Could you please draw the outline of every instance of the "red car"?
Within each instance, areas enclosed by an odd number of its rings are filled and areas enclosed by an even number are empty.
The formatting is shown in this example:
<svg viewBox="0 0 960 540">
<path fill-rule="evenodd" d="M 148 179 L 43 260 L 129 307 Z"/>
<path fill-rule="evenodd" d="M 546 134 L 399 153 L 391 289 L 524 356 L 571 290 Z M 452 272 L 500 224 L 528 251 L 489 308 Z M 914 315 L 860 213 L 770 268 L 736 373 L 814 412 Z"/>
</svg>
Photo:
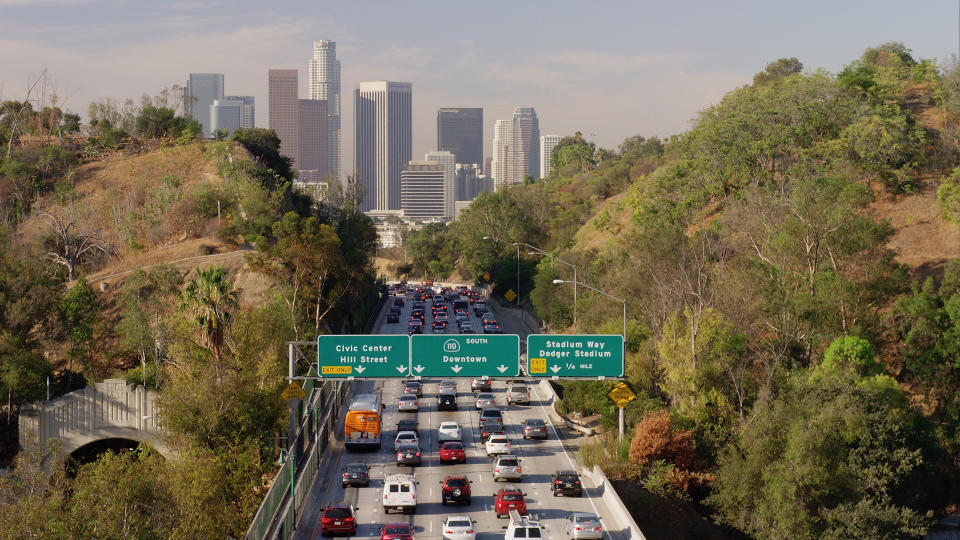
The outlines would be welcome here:
<svg viewBox="0 0 960 540">
<path fill-rule="evenodd" d="M 381 533 L 380 540 L 414 540 L 413 529 L 409 523 L 401 522 L 391 522 L 385 524 L 383 528 L 379 529 Z"/>
<path fill-rule="evenodd" d="M 453 463 L 466 463 L 466 454 L 462 442 L 444 442 L 441 447 L 440 452 L 440 460 L 442 464 Z"/>
<path fill-rule="evenodd" d="M 352 537 L 356 532 L 355 509 L 348 503 L 342 502 L 329 504 L 324 510 L 321 521 L 321 535 L 325 536 L 329 536 L 333 534 L 345 534 Z"/>
<path fill-rule="evenodd" d="M 506 486 L 498 490 L 495 500 L 495 509 L 497 517 L 507 516 L 511 510 L 515 510 L 521 515 L 526 515 L 527 511 L 524 495 L 519 489 L 512 486 Z"/>
</svg>

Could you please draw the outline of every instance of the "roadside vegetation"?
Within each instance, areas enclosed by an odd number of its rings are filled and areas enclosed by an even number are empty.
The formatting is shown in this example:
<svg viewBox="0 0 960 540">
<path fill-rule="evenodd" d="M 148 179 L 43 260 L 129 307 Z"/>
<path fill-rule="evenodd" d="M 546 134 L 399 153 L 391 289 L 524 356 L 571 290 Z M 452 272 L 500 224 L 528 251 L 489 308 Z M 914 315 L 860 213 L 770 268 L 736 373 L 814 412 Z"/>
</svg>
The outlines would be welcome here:
<svg viewBox="0 0 960 540">
<path fill-rule="evenodd" d="M 628 300 L 627 377 L 639 398 L 626 407 L 630 444 L 605 441 L 581 449 L 582 458 L 665 497 L 692 503 L 717 524 L 755 538 L 920 538 L 938 517 L 957 508 L 960 423 L 960 352 L 956 326 L 960 317 L 960 260 L 932 260 L 911 269 L 887 245 L 896 231 L 872 211 L 877 200 L 911 197 L 920 177 L 942 177 L 938 198 L 943 219 L 958 221 L 958 171 L 960 140 L 960 69 L 914 58 L 901 43 L 872 47 L 837 74 L 806 70 L 797 59 L 781 59 L 698 115 L 690 131 L 664 140 L 636 135 L 614 150 L 597 148 L 578 133 L 556 146 L 550 177 L 478 197 L 455 223 L 428 226 L 407 235 L 409 275 L 441 279 L 458 269 L 491 286 L 495 297 L 515 288 L 519 271 L 523 300 L 554 332 L 573 331 L 573 287 L 552 282 L 574 279 L 569 267 L 520 247 L 519 262 L 515 241 L 531 244 L 578 268 L 578 280 Z M 576 315 L 579 332 L 621 333 L 621 304 L 580 288 Z M 565 382 L 562 409 L 602 415 L 601 424 L 613 428 L 616 410 L 604 395 L 613 383 Z"/>
</svg>

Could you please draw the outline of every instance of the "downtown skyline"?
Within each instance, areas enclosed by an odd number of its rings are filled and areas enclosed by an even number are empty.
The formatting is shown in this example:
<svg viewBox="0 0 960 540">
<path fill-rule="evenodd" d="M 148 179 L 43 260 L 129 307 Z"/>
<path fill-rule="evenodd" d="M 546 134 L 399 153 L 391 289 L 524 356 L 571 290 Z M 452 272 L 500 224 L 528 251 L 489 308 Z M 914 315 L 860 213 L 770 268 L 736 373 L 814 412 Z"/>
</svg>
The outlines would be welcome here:
<svg viewBox="0 0 960 540">
<path fill-rule="evenodd" d="M 866 48 L 890 41 L 902 41 L 917 57 L 943 62 L 957 50 L 957 2 L 944 0 L 927 3 L 923 11 L 900 12 L 892 2 L 808 3 L 802 6 L 741 2 L 735 8 L 699 2 L 684 6 L 640 5 L 624 2 L 606 3 L 604 11 L 586 13 L 574 3 L 559 2 L 548 14 L 531 5 L 516 6 L 516 17 L 497 17 L 508 2 L 490 2 L 484 12 L 470 15 L 439 2 L 412 7 L 389 4 L 316 6 L 293 1 L 276 8 L 241 1 L 231 11 L 189 2 L 160 7 L 130 4 L 120 1 L 0 0 L 0 99 L 13 99 L 23 94 L 26 78 L 46 68 L 69 109 L 84 116 L 91 100 L 135 98 L 181 82 L 187 73 L 224 73 L 231 94 L 254 96 L 258 103 L 256 126 L 267 127 L 267 68 L 298 69 L 301 96 L 308 96 L 308 64 L 314 40 L 336 41 L 343 93 L 365 80 L 396 80 L 413 82 L 413 156 L 435 149 L 435 114 L 440 107 L 482 107 L 484 111 L 484 157 L 490 157 L 494 120 L 508 118 L 516 106 L 534 106 L 542 120 L 541 132 L 568 135 L 578 130 L 601 146 L 612 148 L 633 134 L 665 137 L 685 131 L 697 112 L 718 101 L 726 92 L 746 83 L 768 63 L 782 57 L 797 57 L 808 71 L 823 68 L 835 73 Z M 342 100 L 342 141 L 352 141 L 352 100 Z M 354 163 L 352 143 L 341 147 L 341 163 Z M 463 31 L 466 16 L 477 31 Z"/>
</svg>

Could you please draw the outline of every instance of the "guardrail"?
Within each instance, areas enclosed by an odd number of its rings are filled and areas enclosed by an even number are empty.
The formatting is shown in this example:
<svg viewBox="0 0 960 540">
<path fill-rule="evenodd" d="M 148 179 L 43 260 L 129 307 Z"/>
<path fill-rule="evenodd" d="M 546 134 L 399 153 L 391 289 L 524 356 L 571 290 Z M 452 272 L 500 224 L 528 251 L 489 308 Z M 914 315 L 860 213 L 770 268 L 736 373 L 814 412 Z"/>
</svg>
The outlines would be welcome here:
<svg viewBox="0 0 960 540">
<path fill-rule="evenodd" d="M 615 513 L 618 524 L 622 529 L 629 532 L 629 537 L 633 540 L 646 540 L 644 535 L 615 490 L 599 466 L 594 466 L 592 471 L 585 467 L 581 467 L 581 475 L 591 480 L 597 487 L 595 488 L 599 493 L 607 508 Z"/>
</svg>

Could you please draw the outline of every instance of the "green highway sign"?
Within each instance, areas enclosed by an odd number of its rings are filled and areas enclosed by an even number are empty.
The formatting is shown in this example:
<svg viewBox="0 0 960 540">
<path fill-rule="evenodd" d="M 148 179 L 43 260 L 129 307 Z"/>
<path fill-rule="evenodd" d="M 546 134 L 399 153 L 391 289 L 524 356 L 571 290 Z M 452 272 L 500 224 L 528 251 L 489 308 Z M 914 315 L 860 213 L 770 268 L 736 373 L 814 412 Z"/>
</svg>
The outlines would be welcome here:
<svg viewBox="0 0 960 540">
<path fill-rule="evenodd" d="M 624 360 L 623 337 L 619 335 L 582 335 L 550 334 L 530 334 L 527 339 L 527 374 L 532 377 L 541 377 L 614 378 L 624 376 Z"/>
<path fill-rule="evenodd" d="M 408 376 L 410 366 L 409 361 L 410 341 L 407 335 L 318 335 L 318 361 L 317 372 L 321 378 L 398 378 Z"/>
<path fill-rule="evenodd" d="M 514 334 L 464 335 L 450 335 L 414 334 L 411 339 L 411 376 L 436 377 L 515 377 L 520 375 L 519 356 L 519 336 Z"/>
</svg>

